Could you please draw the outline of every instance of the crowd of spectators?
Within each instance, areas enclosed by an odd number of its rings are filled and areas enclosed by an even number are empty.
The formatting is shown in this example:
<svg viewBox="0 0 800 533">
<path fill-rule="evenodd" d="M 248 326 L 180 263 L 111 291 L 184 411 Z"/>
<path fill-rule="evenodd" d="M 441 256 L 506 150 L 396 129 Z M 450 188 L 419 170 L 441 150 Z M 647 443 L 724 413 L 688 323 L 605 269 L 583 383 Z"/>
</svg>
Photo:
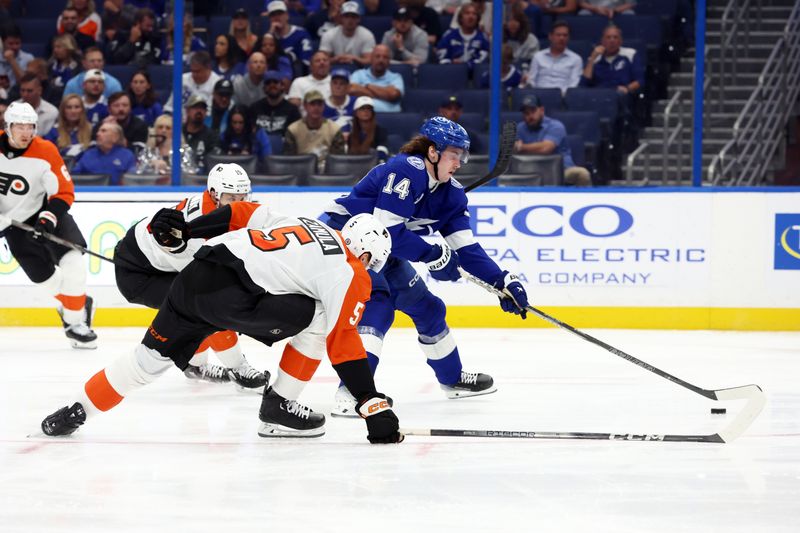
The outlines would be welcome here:
<svg viewBox="0 0 800 533">
<path fill-rule="evenodd" d="M 397 0 L 390 26 L 378 39 L 365 21 L 385 3 L 377 0 L 277 0 L 265 1 L 260 14 L 239 8 L 232 13 L 227 31 L 213 35 L 187 15 L 183 22 L 184 41 L 178 54 L 172 38 L 173 17 L 165 0 L 104 0 L 101 15 L 94 0 L 68 0 L 53 26 L 54 33 L 40 59 L 25 50 L 26 38 L 13 20 L 3 20 L 0 68 L 0 114 L 11 100 L 21 99 L 31 104 L 39 115 L 38 134 L 54 142 L 73 165 L 73 172 L 108 173 L 117 184 L 125 172 L 169 172 L 174 101 L 168 86 L 154 86 L 151 67 L 182 61 L 182 143 L 196 172 L 203 169 L 206 154 L 255 155 L 315 153 L 322 164 L 327 154 L 364 154 L 374 150 L 382 161 L 389 155 L 389 132 L 381 123 L 382 114 L 404 112 L 404 96 L 409 88 L 395 65 L 466 64 L 475 88 L 489 87 L 488 69 L 476 67 L 488 64 L 491 35 L 491 4 L 480 0 Z M 501 81 L 509 91 L 521 88 L 555 88 L 596 87 L 617 89 L 624 117 L 630 117 L 645 83 L 642 53 L 623 46 L 623 34 L 612 20 L 636 11 L 634 0 L 505 0 Z M 539 100 L 527 100 L 520 109 L 517 148 L 520 153 L 561 152 L 571 163 L 564 141 L 564 125 L 546 116 Z M 609 18 L 609 24 L 587 58 L 570 49 L 570 25 L 555 17 L 576 14 Z M 442 102 L 437 112 L 458 121 L 466 108 L 455 94 Z M 567 182 L 583 186 L 590 182 L 588 170 L 566 163 Z M 486 152 L 481 131 L 469 126 L 473 152 Z M 117 79 L 107 66 L 128 65 L 134 73 L 127 79 Z M 555 18 L 545 35 L 536 36 L 542 15 Z M 443 23 L 443 16 L 451 16 L 450 27 Z"/>
</svg>

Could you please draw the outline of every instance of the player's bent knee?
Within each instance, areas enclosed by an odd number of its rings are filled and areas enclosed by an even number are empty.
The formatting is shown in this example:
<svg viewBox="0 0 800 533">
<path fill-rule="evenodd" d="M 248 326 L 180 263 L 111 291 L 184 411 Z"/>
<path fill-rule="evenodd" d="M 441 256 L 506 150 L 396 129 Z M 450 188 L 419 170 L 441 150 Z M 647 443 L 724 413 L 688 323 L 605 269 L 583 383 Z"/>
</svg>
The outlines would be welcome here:
<svg viewBox="0 0 800 533">
<path fill-rule="evenodd" d="M 62 277 L 62 273 L 60 269 L 55 269 L 52 275 L 47 279 L 41 282 L 35 284 L 48 294 L 55 296 L 61 293 Z"/>
<path fill-rule="evenodd" d="M 117 359 L 106 368 L 106 376 L 111 386 L 122 396 L 126 396 L 129 392 L 154 381 L 171 367 L 174 363 L 169 359 L 161 355 L 157 351 L 140 344 L 135 350 L 124 356 Z"/>
<path fill-rule="evenodd" d="M 63 279 L 61 292 L 70 293 L 69 289 L 74 288 L 82 293 L 86 284 L 86 267 L 84 263 L 82 255 L 78 251 L 70 250 L 59 261 L 59 266 L 62 272 Z"/>
</svg>

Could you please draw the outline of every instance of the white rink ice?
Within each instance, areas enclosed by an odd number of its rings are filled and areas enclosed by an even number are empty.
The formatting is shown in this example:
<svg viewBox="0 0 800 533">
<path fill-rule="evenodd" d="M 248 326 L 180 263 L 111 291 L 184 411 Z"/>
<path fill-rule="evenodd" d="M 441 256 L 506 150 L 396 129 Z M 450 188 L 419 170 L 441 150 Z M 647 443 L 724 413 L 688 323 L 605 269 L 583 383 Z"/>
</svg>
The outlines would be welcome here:
<svg viewBox="0 0 800 533">
<path fill-rule="evenodd" d="M 236 392 L 232 386 L 191 382 L 175 369 L 65 439 L 26 438 L 45 416 L 68 402 L 89 376 L 140 341 L 145 328 L 99 329 L 100 349 L 90 352 L 71 350 L 61 331 L 54 328 L 3 328 L 0 369 L 0 532 L 88 532 L 250 532 L 512 532 L 799 532 L 800 520 L 800 333 L 690 332 L 599 330 L 590 333 L 627 352 L 700 387 L 714 389 L 756 383 L 766 390 L 768 405 L 742 438 L 730 444 L 410 437 L 398 446 L 369 446 L 364 422 L 329 418 L 325 437 L 305 440 L 265 439 L 257 437 L 259 396 Z M 445 400 L 417 347 L 413 330 L 400 329 L 390 332 L 377 378 L 378 389 L 392 396 L 403 427 L 697 434 L 713 433 L 739 411 L 740 403 L 729 403 L 727 415 L 710 415 L 714 403 L 561 330 L 455 330 L 466 369 L 492 373 L 500 390 L 494 395 L 459 400 Z M 325 413 L 331 407 L 337 379 L 325 361 L 300 400 Z M 245 352 L 253 366 L 274 370 L 281 352 L 244 339 Z"/>
</svg>

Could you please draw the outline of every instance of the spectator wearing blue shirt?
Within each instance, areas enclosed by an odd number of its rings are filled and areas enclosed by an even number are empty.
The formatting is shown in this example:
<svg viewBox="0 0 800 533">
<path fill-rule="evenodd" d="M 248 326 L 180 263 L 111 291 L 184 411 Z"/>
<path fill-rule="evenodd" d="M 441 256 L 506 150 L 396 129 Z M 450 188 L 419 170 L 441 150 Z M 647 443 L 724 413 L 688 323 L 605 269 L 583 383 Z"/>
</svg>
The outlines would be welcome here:
<svg viewBox="0 0 800 533">
<path fill-rule="evenodd" d="M 284 90 L 288 91 L 291 81 L 294 76 L 292 65 L 292 61 L 289 57 L 283 50 L 279 41 L 276 36 L 270 33 L 265 33 L 262 37 L 260 43 L 260 51 L 265 56 L 267 63 L 267 70 L 279 72 L 284 83 Z"/>
<path fill-rule="evenodd" d="M 272 153 L 270 139 L 262 128 L 255 128 L 250 115 L 245 106 L 235 105 L 230 111 L 225 131 L 222 135 L 220 144 L 222 153 L 229 155 L 255 155 L 259 161 Z"/>
<path fill-rule="evenodd" d="M 567 48 L 570 37 L 570 28 L 566 21 L 555 21 L 552 26 L 548 35 L 550 47 L 535 53 L 531 61 L 528 73 L 523 78 L 522 83 L 538 88 L 559 88 L 564 95 L 568 88 L 576 87 L 580 84 L 583 67 L 583 61 L 579 55 Z"/>
<path fill-rule="evenodd" d="M 521 83 L 522 79 L 522 75 L 513 63 L 514 59 L 514 51 L 512 45 L 504 44 L 502 49 L 501 70 L 501 78 L 502 86 L 509 92 L 518 87 Z M 487 71 L 482 74 L 480 81 L 480 87 L 488 89 L 490 86 L 490 73 Z"/>
<path fill-rule="evenodd" d="M 83 86 L 86 73 L 95 69 L 103 71 L 105 62 L 103 52 L 97 46 L 92 46 L 85 50 L 82 65 L 84 71 L 71 78 L 65 86 L 63 94 L 77 94 L 83 97 Z M 104 72 L 104 95 L 107 99 L 110 95 L 123 90 L 120 81 L 115 77 Z"/>
<path fill-rule="evenodd" d="M 213 65 L 212 70 L 221 77 L 227 80 L 231 80 L 235 76 L 245 75 L 246 69 L 244 62 L 238 62 L 235 52 L 237 46 L 231 35 L 225 34 L 220 34 L 215 38 L 215 42 L 213 50 Z"/>
<path fill-rule="evenodd" d="M 121 176 L 127 172 L 133 172 L 136 167 L 136 160 L 132 152 L 123 146 L 125 140 L 122 127 L 115 123 L 107 122 L 101 125 L 97 133 L 95 146 L 87 149 L 76 163 L 72 170 L 73 174 L 111 174 L 110 184 L 117 185 L 121 183 Z"/>
<path fill-rule="evenodd" d="M 153 126 L 156 119 L 163 113 L 162 106 L 153 87 L 150 76 L 144 69 L 135 73 L 131 80 L 127 91 L 131 99 L 132 105 L 132 115 L 143 120 L 149 126 Z"/>
<path fill-rule="evenodd" d="M 194 35 L 193 17 L 189 14 L 184 14 L 183 33 L 184 43 L 182 57 L 183 65 L 188 65 L 190 53 L 201 50 L 207 50 L 207 45 L 203 40 Z M 174 19 L 173 14 L 170 14 L 168 21 L 167 31 L 162 38 L 160 50 L 161 52 L 159 59 L 162 64 L 174 64 L 174 47 L 173 43 L 174 31 Z"/>
<path fill-rule="evenodd" d="M 304 29 L 289 23 L 289 16 L 286 4 L 281 0 L 274 0 L 268 3 L 267 12 L 270 23 L 269 32 L 277 36 L 280 44 L 284 52 L 291 58 L 293 62 L 302 64 L 306 70 L 309 68 L 312 55 L 314 51 L 309 33 Z"/>
<path fill-rule="evenodd" d="M 591 176 L 587 169 L 575 165 L 568 142 L 566 138 L 567 134 L 565 127 L 560 121 L 545 116 L 545 109 L 538 97 L 533 94 L 524 98 L 521 107 L 524 120 L 517 125 L 517 139 L 515 145 L 516 153 L 543 155 L 560 154 L 563 158 L 564 175 L 563 180 L 566 185 L 585 186 L 591 186 Z"/>
<path fill-rule="evenodd" d="M 350 132 L 351 124 L 354 114 L 354 106 L 356 98 L 348 94 L 350 87 L 350 74 L 348 70 L 342 68 L 338 68 L 331 71 L 330 94 L 325 101 L 325 108 L 323 112 L 323 117 L 331 120 L 339 126 L 341 131 L 346 134 Z"/>
<path fill-rule="evenodd" d="M 436 51 L 440 63 L 466 63 L 471 70 L 474 65 L 486 61 L 489 55 L 490 44 L 488 38 L 478 27 L 479 19 L 478 8 L 473 4 L 465 4 L 458 15 L 458 28 L 448 30 L 437 44 Z"/>
<path fill-rule="evenodd" d="M 618 132 L 626 135 L 624 145 L 629 147 L 635 142 L 637 125 L 633 117 L 637 95 L 644 84 L 644 67 L 635 49 L 622 47 L 622 33 L 619 27 L 610 24 L 604 31 L 600 45 L 595 48 L 587 61 L 581 81 L 581 86 L 592 87 L 615 88 L 619 95 L 619 106 L 622 117 L 622 126 L 616 129 L 615 136 Z M 616 143 L 620 145 L 620 140 L 616 138 Z"/>
<path fill-rule="evenodd" d="M 601 44 L 594 48 L 585 66 L 581 82 L 583 86 L 593 87 L 616 88 L 620 94 L 634 94 L 644 86 L 644 70 L 643 65 L 634 48 L 622 48 L 623 39 L 621 29 L 614 25 L 609 25 L 603 32 Z"/>
<path fill-rule="evenodd" d="M 374 46 L 371 56 L 371 67 L 356 71 L 351 77 L 350 96 L 368 96 L 374 99 L 374 109 L 376 113 L 389 112 L 401 112 L 401 100 L 404 93 L 404 83 L 401 75 L 388 70 L 391 54 L 390 49 L 384 44 Z"/>
<path fill-rule="evenodd" d="M 22 33 L 19 27 L 12 23 L 2 30 L 3 53 L 0 57 L 0 78 L 6 77 L 8 80 L 7 88 L 14 87 L 22 76 L 29 62 L 35 59 L 33 55 L 22 50 Z"/>
<path fill-rule="evenodd" d="M 105 77 L 103 72 L 97 69 L 89 70 L 85 75 L 83 85 L 84 91 L 83 102 L 86 109 L 87 118 L 93 127 L 103 120 L 108 114 L 107 100 L 104 94 L 104 83 Z"/>
</svg>

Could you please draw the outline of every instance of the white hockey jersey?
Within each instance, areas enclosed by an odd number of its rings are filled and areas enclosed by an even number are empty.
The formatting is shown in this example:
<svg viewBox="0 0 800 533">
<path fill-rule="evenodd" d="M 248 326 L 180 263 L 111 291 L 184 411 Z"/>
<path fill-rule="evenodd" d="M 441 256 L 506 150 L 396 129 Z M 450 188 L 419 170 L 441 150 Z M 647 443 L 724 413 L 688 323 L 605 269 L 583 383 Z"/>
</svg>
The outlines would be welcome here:
<svg viewBox="0 0 800 533">
<path fill-rule="evenodd" d="M 74 186 L 63 160 L 54 144 L 39 137 L 34 137 L 30 145 L 19 155 L 12 151 L 6 152 L 0 149 L 0 213 L 11 219 L 22 222 L 28 219 L 42 209 L 47 200 L 58 197 L 70 207 L 74 200 Z M 0 218 L 0 231 L 8 227 L 9 223 Z M 0 136 L 5 133 L 0 129 Z"/>
<path fill-rule="evenodd" d="M 168 250 L 157 243 L 150 230 L 150 224 L 154 215 L 139 221 L 133 229 L 136 245 L 153 268 L 166 272 L 181 272 L 191 261 L 195 253 L 206 241 L 201 238 L 192 238 L 188 240 L 186 247 L 176 252 Z M 257 210 L 262 205 L 249 202 L 235 202 L 232 206 L 232 216 L 228 230 L 233 230 L 245 227 L 259 227 L 269 215 L 269 209 Z M 184 199 L 174 208 L 183 212 L 184 217 L 187 223 L 211 212 L 217 207 L 209 192 Z"/>
<path fill-rule="evenodd" d="M 364 358 L 366 353 L 356 328 L 371 291 L 371 280 L 364 266 L 346 247 L 339 233 L 315 219 L 291 217 L 272 212 L 264 206 L 257 210 L 267 214 L 260 229 L 240 229 L 208 240 L 205 247 L 214 248 L 223 247 L 235 257 L 239 266 L 254 284 L 271 294 L 302 294 L 318 300 L 317 311 L 311 325 L 292 340 L 292 344 L 307 355 L 326 353 L 333 364 Z M 309 338 L 325 339 L 323 347 Z M 202 258 L 207 250 L 201 250 L 197 256 Z"/>
</svg>

